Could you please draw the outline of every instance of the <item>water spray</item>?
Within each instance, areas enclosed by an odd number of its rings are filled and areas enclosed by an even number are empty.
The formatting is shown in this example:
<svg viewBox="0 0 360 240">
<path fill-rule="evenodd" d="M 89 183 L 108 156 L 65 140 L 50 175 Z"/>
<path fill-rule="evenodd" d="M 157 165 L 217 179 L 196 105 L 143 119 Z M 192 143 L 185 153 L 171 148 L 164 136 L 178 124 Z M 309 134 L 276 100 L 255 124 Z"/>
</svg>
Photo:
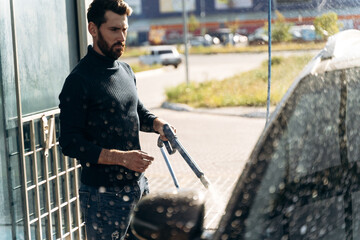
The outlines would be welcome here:
<svg viewBox="0 0 360 240">
<path fill-rule="evenodd" d="M 196 163 L 187 152 L 178 139 L 176 135 L 169 125 L 165 124 L 163 128 L 163 129 L 165 136 L 168 140 L 169 141 L 162 141 L 159 136 L 158 142 L 158 146 L 160 149 L 166 162 L 171 175 L 173 179 L 174 183 L 177 188 L 179 188 L 176 177 L 175 176 L 172 168 L 164 150 L 163 148 L 164 144 L 167 150 L 170 155 L 174 154 L 177 150 L 195 174 L 200 180 L 203 185 L 208 189 L 210 185 L 210 181 L 208 179 L 204 174 Z"/>
</svg>

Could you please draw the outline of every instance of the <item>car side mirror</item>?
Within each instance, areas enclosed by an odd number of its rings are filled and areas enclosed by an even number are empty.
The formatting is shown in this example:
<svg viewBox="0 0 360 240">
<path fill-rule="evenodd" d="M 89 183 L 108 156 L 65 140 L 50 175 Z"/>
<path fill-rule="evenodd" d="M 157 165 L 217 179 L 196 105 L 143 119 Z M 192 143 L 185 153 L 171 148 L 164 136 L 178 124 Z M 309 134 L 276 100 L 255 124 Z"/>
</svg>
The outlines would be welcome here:
<svg viewBox="0 0 360 240">
<path fill-rule="evenodd" d="M 141 199 L 132 214 L 131 228 L 133 232 L 139 239 L 160 240 L 190 240 L 199 239 L 202 233 L 205 213 L 205 203 L 203 197 L 198 192 L 192 191 L 178 191 L 180 192 L 156 194 L 150 194 Z"/>
</svg>

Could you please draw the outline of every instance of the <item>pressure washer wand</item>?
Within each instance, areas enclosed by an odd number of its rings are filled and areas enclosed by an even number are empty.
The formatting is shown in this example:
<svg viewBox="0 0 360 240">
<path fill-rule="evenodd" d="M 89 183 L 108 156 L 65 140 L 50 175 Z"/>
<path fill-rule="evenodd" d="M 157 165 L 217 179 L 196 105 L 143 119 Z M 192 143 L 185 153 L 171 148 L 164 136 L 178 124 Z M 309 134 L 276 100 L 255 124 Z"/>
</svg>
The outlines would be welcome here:
<svg viewBox="0 0 360 240">
<path fill-rule="evenodd" d="M 163 147 L 164 147 L 164 143 L 160 138 L 159 136 L 158 141 L 158 143 L 157 144 L 160 149 L 163 156 L 167 165 L 169 171 L 173 180 L 174 184 L 177 189 L 179 189 L 179 185 L 176 177 L 172 167 L 168 158 Z"/>
<path fill-rule="evenodd" d="M 163 128 L 165 136 L 169 140 L 171 147 L 166 143 L 168 142 L 164 142 L 169 154 L 173 154 L 177 150 L 178 150 L 180 154 L 184 159 L 195 174 L 200 180 L 205 187 L 208 188 L 210 184 L 210 182 L 206 177 L 194 160 L 192 160 L 191 156 L 190 156 L 182 145 L 177 138 L 175 134 L 171 128 L 168 124 L 165 124 Z"/>
</svg>

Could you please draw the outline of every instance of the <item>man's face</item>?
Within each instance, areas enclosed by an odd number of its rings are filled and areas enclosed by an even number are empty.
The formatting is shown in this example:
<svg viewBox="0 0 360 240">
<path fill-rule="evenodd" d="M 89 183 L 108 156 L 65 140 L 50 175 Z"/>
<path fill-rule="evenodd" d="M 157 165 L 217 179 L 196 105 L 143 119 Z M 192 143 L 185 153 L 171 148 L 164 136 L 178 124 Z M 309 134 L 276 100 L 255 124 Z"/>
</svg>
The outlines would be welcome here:
<svg viewBox="0 0 360 240">
<path fill-rule="evenodd" d="M 128 20 L 126 15 L 120 15 L 115 13 L 111 11 L 107 11 L 104 18 L 108 20 L 100 26 L 97 30 L 97 34 L 93 35 L 94 45 L 94 50 L 103 55 L 116 60 L 123 54 L 125 47 L 128 25 Z"/>
</svg>

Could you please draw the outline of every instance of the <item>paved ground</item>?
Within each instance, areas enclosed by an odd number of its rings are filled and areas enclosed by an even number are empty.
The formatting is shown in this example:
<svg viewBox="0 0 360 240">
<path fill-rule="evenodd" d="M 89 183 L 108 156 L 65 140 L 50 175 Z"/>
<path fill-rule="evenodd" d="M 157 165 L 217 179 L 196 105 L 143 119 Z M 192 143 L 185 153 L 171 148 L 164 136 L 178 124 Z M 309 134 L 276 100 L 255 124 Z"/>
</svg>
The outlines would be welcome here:
<svg viewBox="0 0 360 240">
<path fill-rule="evenodd" d="M 241 116 L 255 116 L 260 115 L 265 116 L 265 109 L 239 108 L 235 108 L 219 109 L 211 111 L 203 109 L 192 111 L 177 111 L 161 108 L 152 110 L 155 114 L 167 120 L 177 127 L 178 131 L 177 135 L 179 140 L 191 156 L 196 162 L 213 185 L 213 191 L 206 191 L 206 190 L 195 175 L 188 166 L 179 153 L 169 156 L 172 165 L 179 183 L 181 189 L 195 189 L 205 196 L 206 202 L 205 228 L 209 229 L 215 228 L 225 208 L 227 201 L 248 157 L 264 127 L 266 118 L 246 117 Z M 151 192 L 175 191 L 176 189 L 159 148 L 156 146 L 157 136 L 153 134 L 142 133 L 141 138 L 143 150 L 154 156 L 156 160 L 146 174 L 149 179 Z"/>
</svg>

